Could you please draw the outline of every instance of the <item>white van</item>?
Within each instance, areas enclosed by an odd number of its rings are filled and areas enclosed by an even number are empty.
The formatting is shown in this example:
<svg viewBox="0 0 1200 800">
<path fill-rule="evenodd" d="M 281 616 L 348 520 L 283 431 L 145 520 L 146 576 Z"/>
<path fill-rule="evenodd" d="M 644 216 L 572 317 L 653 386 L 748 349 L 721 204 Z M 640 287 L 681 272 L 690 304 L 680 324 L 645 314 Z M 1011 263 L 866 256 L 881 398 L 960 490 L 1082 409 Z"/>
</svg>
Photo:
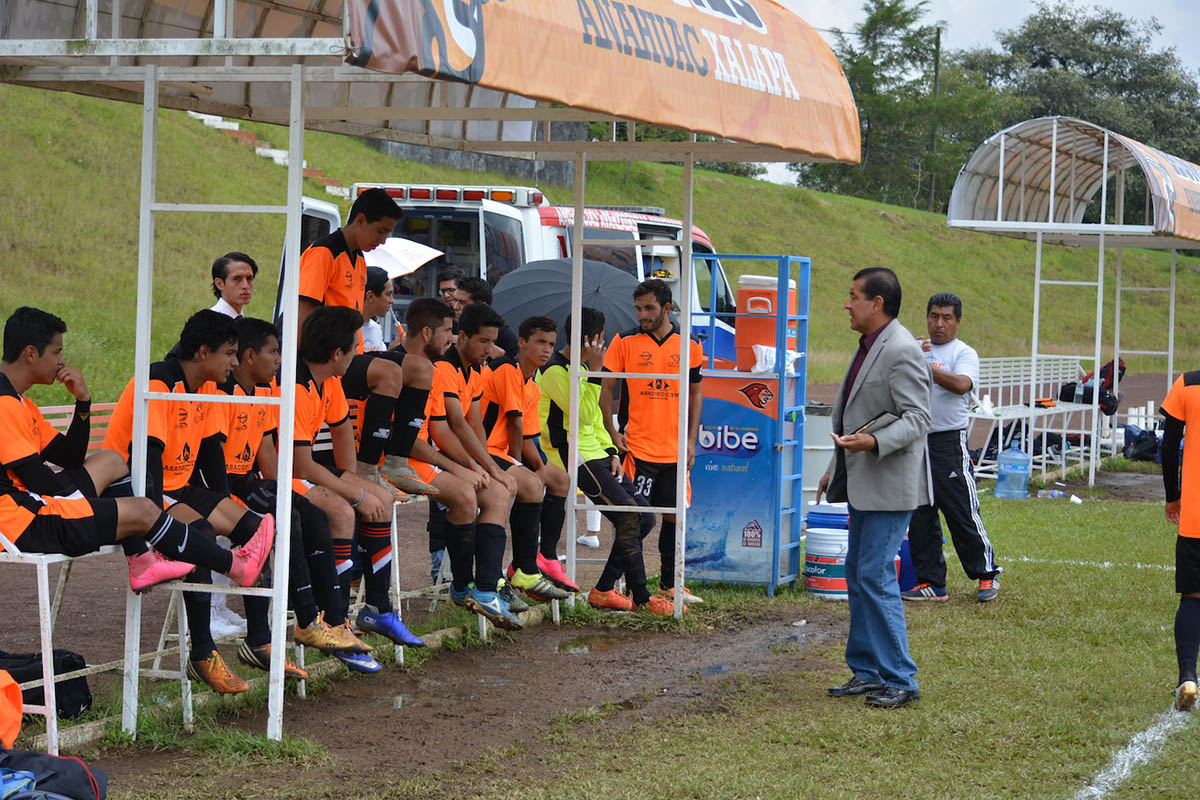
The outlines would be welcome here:
<svg viewBox="0 0 1200 800">
<path fill-rule="evenodd" d="M 359 183 L 351 187 L 352 198 L 368 188 L 384 188 L 405 212 L 395 234 L 438 249 L 446 254 L 398 281 L 396 310 L 401 319 L 410 297 L 436 294 L 437 273 L 452 266 L 471 276 L 481 277 L 493 286 L 507 273 L 531 261 L 570 257 L 574 206 L 550 206 L 541 191 L 534 187 Z M 656 276 L 671 284 L 675 297 L 679 295 L 681 221 L 665 217 L 661 208 L 584 208 L 584 239 L 629 239 L 629 247 L 585 245 L 583 257 L 605 262 L 633 274 L 639 281 Z M 736 302 L 719 261 L 695 257 L 692 273 L 692 322 L 705 352 L 713 351 L 718 358 L 736 359 L 731 317 L 717 320 L 715 341 L 708 341 L 713 275 L 716 279 L 716 313 L 733 314 Z M 303 198 L 302 248 L 342 225 L 337 207 L 325 201 Z M 692 235 L 694 254 L 715 253 L 712 241 L 700 228 L 693 226 Z M 663 245 L 640 246 L 633 241 L 662 239 Z"/>
</svg>

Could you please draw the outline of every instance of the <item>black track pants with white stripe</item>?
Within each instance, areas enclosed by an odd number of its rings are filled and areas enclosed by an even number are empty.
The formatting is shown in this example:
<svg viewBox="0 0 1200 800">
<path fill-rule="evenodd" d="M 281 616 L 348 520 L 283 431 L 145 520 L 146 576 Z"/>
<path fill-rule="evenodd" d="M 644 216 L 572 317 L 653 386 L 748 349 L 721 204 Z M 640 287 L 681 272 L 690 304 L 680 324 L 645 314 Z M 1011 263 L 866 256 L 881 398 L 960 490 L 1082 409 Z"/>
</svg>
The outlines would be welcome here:
<svg viewBox="0 0 1200 800">
<path fill-rule="evenodd" d="M 943 537 L 938 511 L 944 516 L 956 551 L 966 575 L 975 580 L 994 577 L 1003 570 L 996 566 L 992 546 L 979 513 L 979 502 L 966 444 L 966 431 L 959 430 L 931 433 L 928 437 L 929 455 L 933 481 L 934 505 L 918 507 L 913 513 L 908 534 L 913 562 L 918 582 L 941 587 L 946 586 L 946 563 L 943 550 Z"/>
</svg>

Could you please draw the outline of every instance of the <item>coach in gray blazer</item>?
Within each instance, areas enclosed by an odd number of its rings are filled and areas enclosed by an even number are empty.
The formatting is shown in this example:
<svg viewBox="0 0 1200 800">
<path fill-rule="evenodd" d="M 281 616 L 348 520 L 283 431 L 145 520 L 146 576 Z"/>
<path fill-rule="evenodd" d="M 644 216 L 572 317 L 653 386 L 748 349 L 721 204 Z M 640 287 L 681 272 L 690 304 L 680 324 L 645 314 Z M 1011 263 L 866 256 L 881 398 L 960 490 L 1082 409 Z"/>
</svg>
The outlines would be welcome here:
<svg viewBox="0 0 1200 800">
<path fill-rule="evenodd" d="M 932 491 L 926 447 L 930 416 L 931 376 L 924 356 L 913 335 L 897 321 L 902 293 L 896 274 L 887 268 L 869 268 L 856 273 L 845 308 L 849 312 L 851 328 L 861 334 L 859 347 L 834 402 L 832 420 L 836 449 L 821 485 L 831 502 L 849 501 L 849 544 L 845 565 L 851 617 L 845 660 L 855 675 L 847 683 L 829 690 L 836 697 L 866 695 L 867 705 L 889 708 L 907 705 L 920 697 L 914 676 L 918 669 L 908 653 L 906 625 L 893 561 L 915 508 L 930 502 Z"/>
</svg>

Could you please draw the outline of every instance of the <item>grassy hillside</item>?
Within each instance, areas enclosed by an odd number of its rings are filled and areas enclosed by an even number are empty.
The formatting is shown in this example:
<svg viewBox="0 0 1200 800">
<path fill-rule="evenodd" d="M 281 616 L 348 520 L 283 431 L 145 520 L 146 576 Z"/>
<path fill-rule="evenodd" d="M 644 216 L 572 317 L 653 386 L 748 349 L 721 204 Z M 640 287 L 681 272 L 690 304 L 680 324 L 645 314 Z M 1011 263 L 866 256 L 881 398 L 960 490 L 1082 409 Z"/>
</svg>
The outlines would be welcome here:
<svg viewBox="0 0 1200 800">
<path fill-rule="evenodd" d="M 0 316 L 25 303 L 56 311 L 69 322 L 68 358 L 85 370 L 97 399 L 114 399 L 132 371 L 136 280 L 141 111 L 135 106 L 18 87 L 0 86 L 0 114 L 4 120 L 6 155 L 0 159 L 0 272 Z M 722 251 L 801 255 L 813 258 L 811 381 L 837 380 L 854 341 L 841 306 L 853 272 L 866 265 L 890 265 L 901 275 L 906 299 L 901 321 L 916 333 L 924 330 L 924 300 L 943 288 L 965 299 L 963 337 L 986 355 L 1014 355 L 1029 352 L 1034 247 L 1029 243 L 949 230 L 943 216 L 712 173 L 697 172 L 695 219 Z M 154 352 L 165 352 L 189 312 L 209 304 L 208 269 L 214 257 L 233 248 L 251 253 L 263 267 L 251 314 L 269 314 L 285 225 L 282 216 L 159 214 L 156 229 Z M 279 203 L 284 199 L 286 170 L 178 112 L 160 113 L 159 200 L 170 202 Z M 512 179 L 389 159 L 361 142 L 331 134 L 306 135 L 306 162 L 344 181 L 375 180 L 489 183 Z M 665 165 L 636 163 L 625 181 L 626 164 L 596 164 L 589 168 L 587 199 L 589 203 L 660 205 L 675 217 L 681 214 L 681 168 Z M 1043 295 L 1042 338 L 1046 351 L 1091 353 L 1095 294 L 1082 288 L 1050 287 Z M 1122 346 L 1142 350 L 1166 349 L 1166 294 L 1126 295 Z M 1180 258 L 1176 344 L 1178 368 L 1197 363 L 1200 352 L 1200 321 L 1186 311 L 1200 299 L 1200 260 Z M 1043 268 L 1048 278 L 1095 280 L 1096 251 L 1048 246 Z M 1167 285 L 1169 255 L 1130 250 L 1123 261 L 1126 285 Z M 1116 252 L 1110 251 L 1107 271 L 1105 352 L 1110 351 Z M 278 146 L 286 144 L 286 129 L 257 124 L 249 127 Z M 1126 358 L 1133 371 L 1163 369 L 1166 359 Z M 553 202 L 572 203 L 572 188 L 542 186 Z M 35 393 L 42 402 L 66 399 L 61 389 Z M 305 188 L 313 196 L 329 199 L 315 183 Z"/>
</svg>

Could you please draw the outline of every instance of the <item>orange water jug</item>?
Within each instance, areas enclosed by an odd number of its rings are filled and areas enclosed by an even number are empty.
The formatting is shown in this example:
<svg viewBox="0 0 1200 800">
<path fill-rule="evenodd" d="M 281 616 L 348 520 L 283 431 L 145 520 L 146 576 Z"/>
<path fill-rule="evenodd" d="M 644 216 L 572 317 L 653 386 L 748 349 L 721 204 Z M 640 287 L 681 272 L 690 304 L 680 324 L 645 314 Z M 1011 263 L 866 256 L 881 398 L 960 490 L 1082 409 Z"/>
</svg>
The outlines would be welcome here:
<svg viewBox="0 0 1200 800">
<path fill-rule="evenodd" d="M 737 311 L 738 315 L 735 319 L 735 347 L 738 371 L 751 371 L 756 361 L 753 350 L 755 344 L 777 347 L 776 336 L 776 315 L 778 311 L 778 278 L 769 276 L 741 275 L 738 280 Z M 788 280 L 788 315 L 797 315 L 797 296 L 795 280 Z M 796 350 L 796 321 L 787 321 L 785 325 L 787 332 L 787 349 Z"/>
</svg>

